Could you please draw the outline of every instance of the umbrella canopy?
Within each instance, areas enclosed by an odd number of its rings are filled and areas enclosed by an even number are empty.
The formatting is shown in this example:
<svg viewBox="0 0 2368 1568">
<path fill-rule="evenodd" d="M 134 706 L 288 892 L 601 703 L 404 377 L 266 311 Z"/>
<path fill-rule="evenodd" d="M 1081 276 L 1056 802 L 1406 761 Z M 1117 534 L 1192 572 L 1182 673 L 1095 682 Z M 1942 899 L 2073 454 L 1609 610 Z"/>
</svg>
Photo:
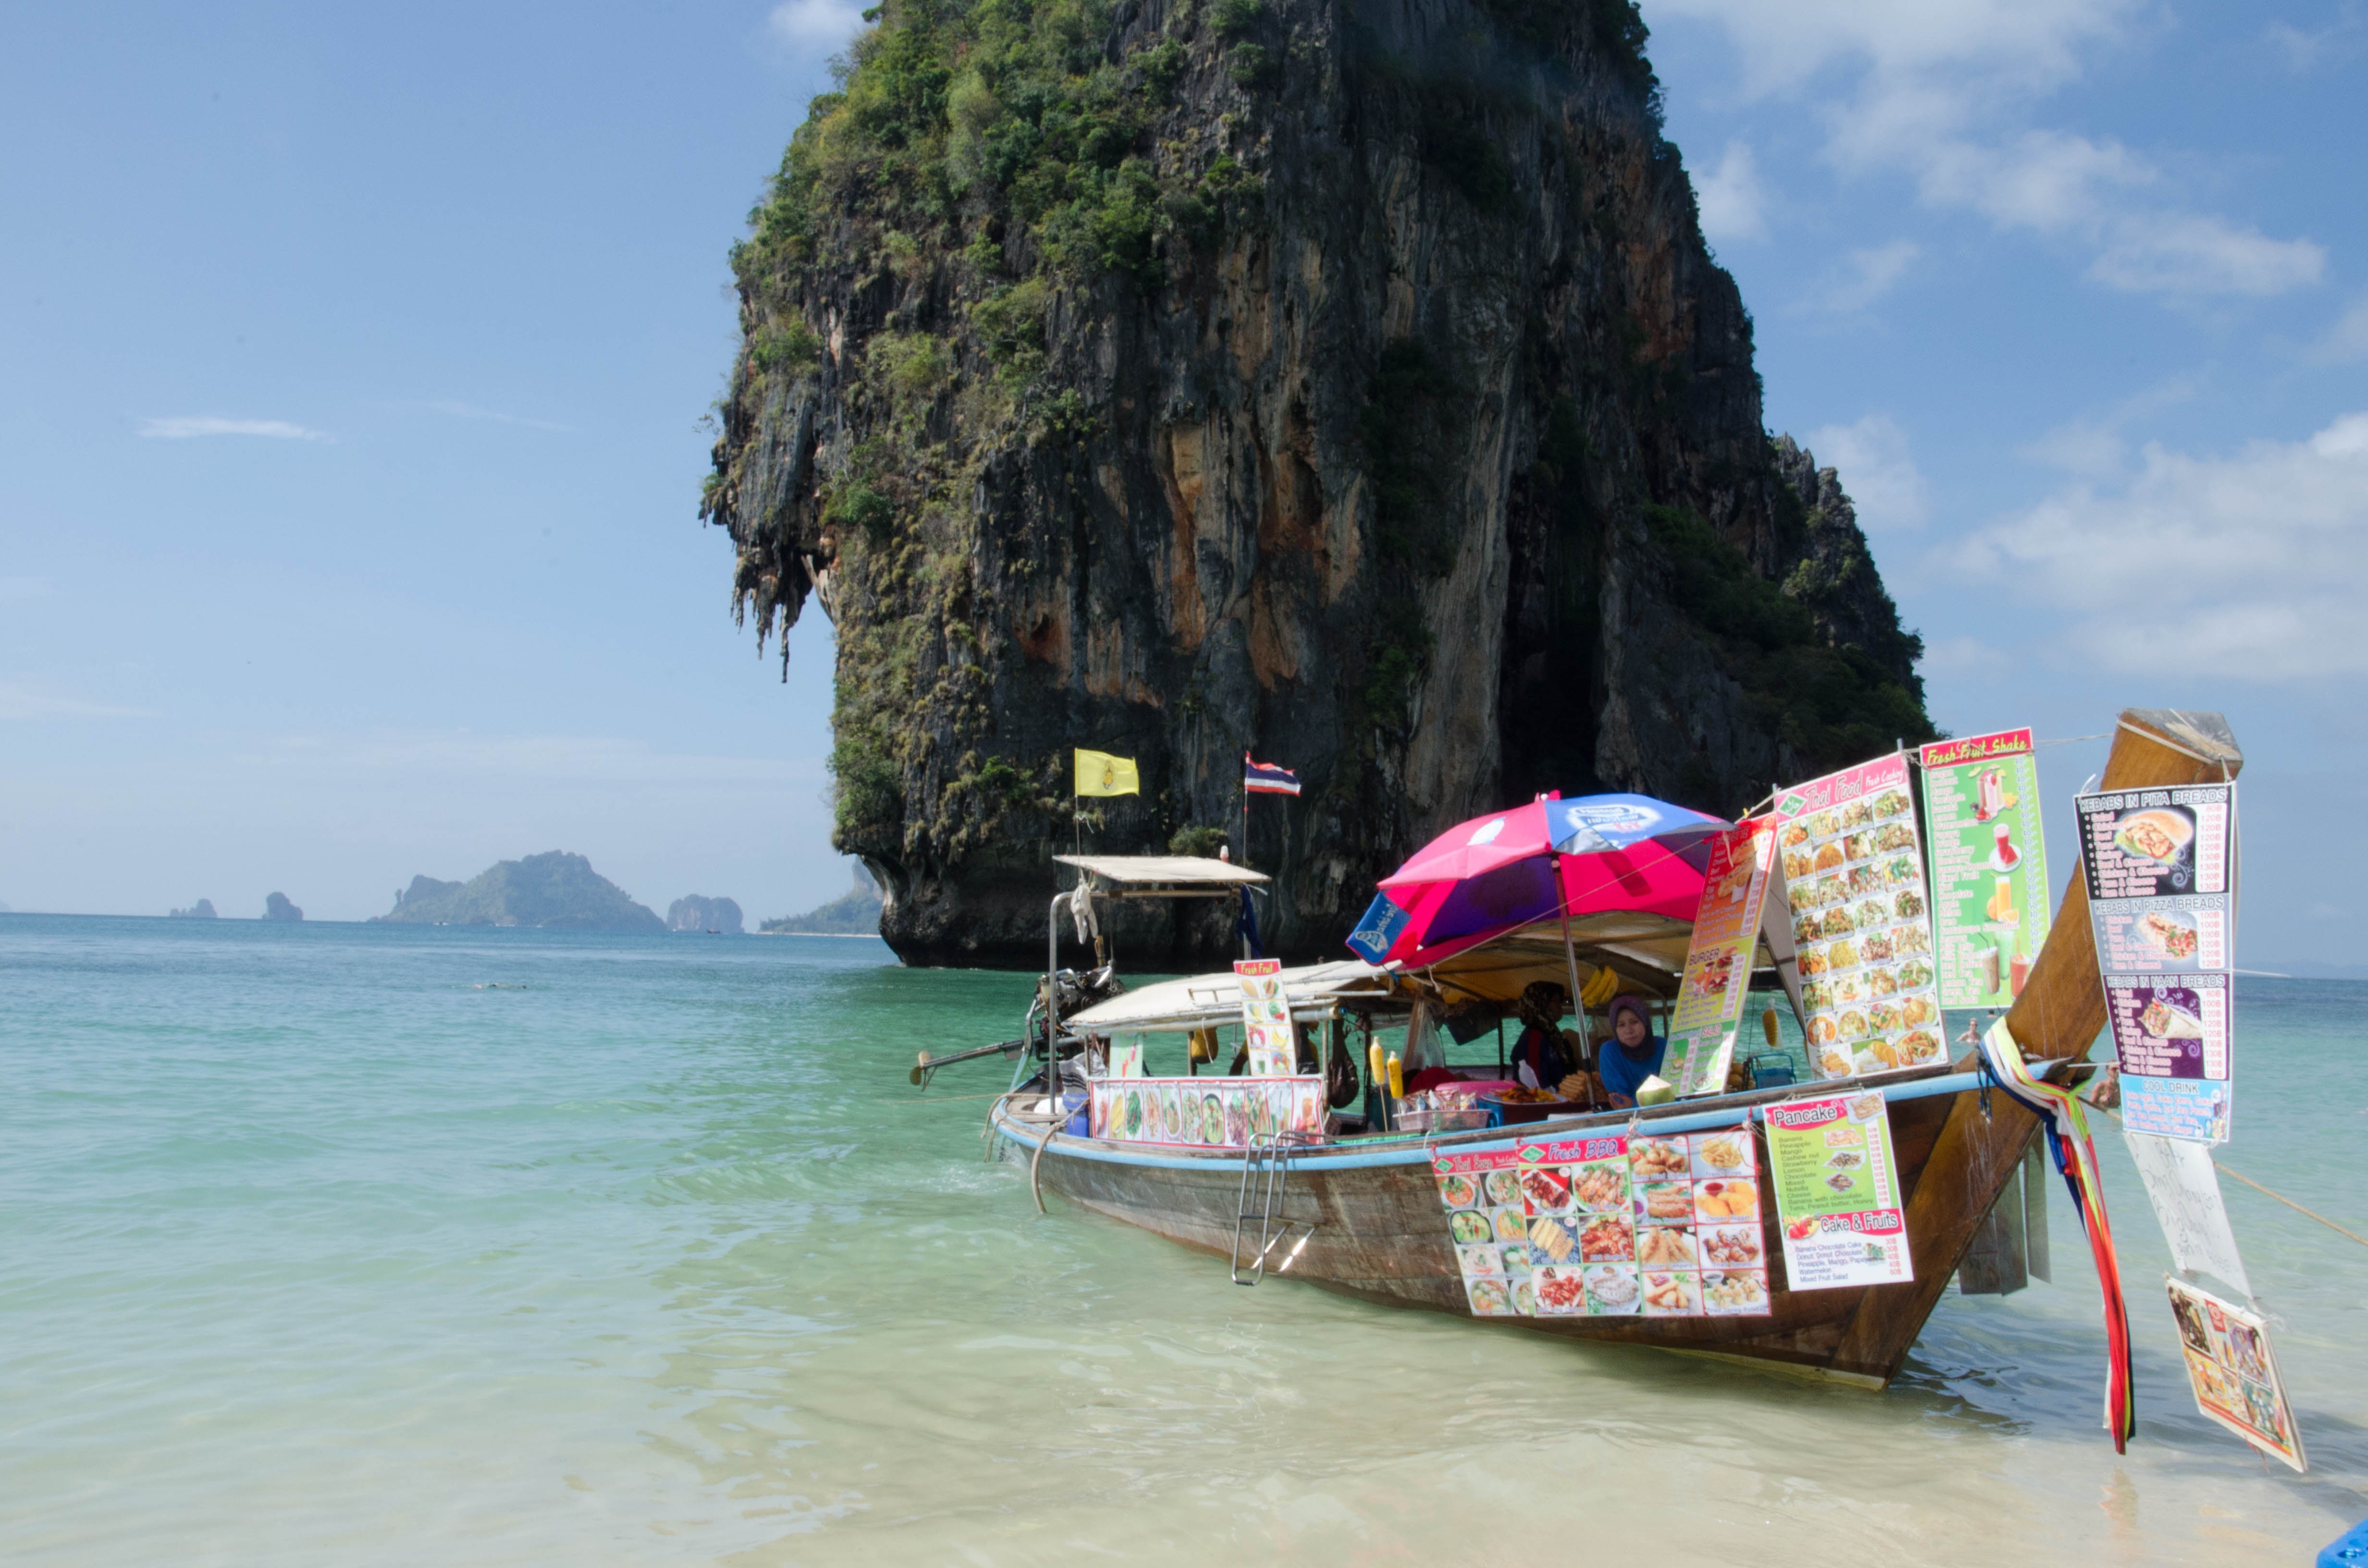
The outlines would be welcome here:
<svg viewBox="0 0 2368 1568">
<path fill-rule="evenodd" d="M 1645 912 L 1690 922 L 1699 902 L 1712 835 L 1732 825 L 1720 819 L 1641 795 L 1611 794 L 1565 800 L 1551 797 L 1461 824 L 1428 844 L 1386 880 L 1349 944 L 1370 962 L 1420 966 L 1543 917 L 1613 911 Z"/>
</svg>

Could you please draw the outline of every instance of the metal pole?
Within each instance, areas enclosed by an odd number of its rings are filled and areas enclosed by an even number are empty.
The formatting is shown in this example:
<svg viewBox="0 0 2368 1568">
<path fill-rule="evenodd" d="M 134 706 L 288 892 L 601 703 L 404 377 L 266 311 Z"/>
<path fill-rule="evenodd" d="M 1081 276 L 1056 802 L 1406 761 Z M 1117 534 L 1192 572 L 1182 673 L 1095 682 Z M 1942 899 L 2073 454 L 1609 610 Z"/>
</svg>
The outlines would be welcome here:
<svg viewBox="0 0 2368 1568">
<path fill-rule="evenodd" d="M 1566 897 L 1559 868 L 1561 858 L 1559 851 L 1550 850 L 1550 866 L 1554 882 L 1561 931 L 1565 946 L 1570 987 L 1569 995 L 1575 1022 L 1583 1023 L 1580 998 L 1581 990 L 1576 960 L 1575 947 L 1570 929 Z"/>
<path fill-rule="evenodd" d="M 1051 902 L 1048 924 L 1048 968 L 1046 977 L 1047 1061 L 1045 1074 L 1048 1100 L 1047 1141 L 1051 1131 L 1051 1119 L 1057 1118 L 1060 1108 L 1058 1079 L 1057 948 L 1060 910 L 1064 895 L 1056 894 Z"/>
</svg>

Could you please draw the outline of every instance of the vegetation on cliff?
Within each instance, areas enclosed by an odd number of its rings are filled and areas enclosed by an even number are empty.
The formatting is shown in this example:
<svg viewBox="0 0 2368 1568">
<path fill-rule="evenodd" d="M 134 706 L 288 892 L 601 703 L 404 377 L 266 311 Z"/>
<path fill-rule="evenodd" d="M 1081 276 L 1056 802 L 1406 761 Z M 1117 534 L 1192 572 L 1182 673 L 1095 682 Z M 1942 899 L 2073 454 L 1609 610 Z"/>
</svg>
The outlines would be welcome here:
<svg viewBox="0 0 2368 1568">
<path fill-rule="evenodd" d="M 1144 798 L 1098 803 L 1097 840 L 1133 849 L 1235 814 L 1238 751 L 1277 752 L 1309 785 L 1243 852 L 1282 876 L 1269 927 L 1285 951 L 1326 949 L 1402 850 L 1447 819 L 1541 789 L 1641 788 L 1732 812 L 1775 783 L 1928 733 L 1914 658 L 1839 488 L 1806 487 L 1761 427 L 1748 315 L 1705 249 L 1629 0 L 1454 0 L 1432 12 L 1364 0 L 887 0 L 800 127 L 734 256 L 744 328 L 700 512 L 734 540 L 736 601 L 765 643 L 818 594 L 837 631 L 835 842 L 882 877 L 888 937 L 910 956 L 989 958 L 1028 950 L 1048 851 L 1068 836 L 1067 747 L 1119 749 L 1144 760 Z M 1224 940 L 1170 929 L 1177 951 Z"/>
</svg>

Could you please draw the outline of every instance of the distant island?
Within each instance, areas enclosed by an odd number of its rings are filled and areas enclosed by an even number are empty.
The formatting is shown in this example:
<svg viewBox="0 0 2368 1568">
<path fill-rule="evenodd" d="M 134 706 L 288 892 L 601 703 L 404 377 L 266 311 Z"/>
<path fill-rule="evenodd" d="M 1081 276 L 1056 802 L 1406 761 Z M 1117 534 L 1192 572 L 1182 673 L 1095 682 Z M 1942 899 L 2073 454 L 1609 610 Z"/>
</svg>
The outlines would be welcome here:
<svg viewBox="0 0 2368 1568">
<path fill-rule="evenodd" d="M 667 929 L 677 932 L 713 932 L 721 934 L 745 934 L 743 912 L 735 901 L 727 897 L 711 898 L 692 893 L 671 903 L 666 918 Z"/>
<path fill-rule="evenodd" d="M 304 919 L 303 910 L 290 902 L 283 892 L 274 892 L 268 895 L 265 913 L 262 918 L 268 921 L 297 923 Z"/>
<path fill-rule="evenodd" d="M 594 870 L 585 857 L 562 850 L 499 862 L 466 883 L 416 876 L 409 887 L 395 893 L 395 909 L 370 923 L 511 926 L 552 929 L 663 932 L 667 927 L 658 915 Z"/>
<path fill-rule="evenodd" d="M 200 898 L 189 908 L 176 908 L 169 911 L 167 918 L 183 919 L 200 919 L 211 920 L 219 918 L 218 913 L 210 899 Z"/>
<path fill-rule="evenodd" d="M 880 891 L 867 870 L 859 863 L 854 874 L 853 890 L 804 914 L 765 921 L 759 928 L 761 934 L 878 935 L 883 903 Z"/>
</svg>

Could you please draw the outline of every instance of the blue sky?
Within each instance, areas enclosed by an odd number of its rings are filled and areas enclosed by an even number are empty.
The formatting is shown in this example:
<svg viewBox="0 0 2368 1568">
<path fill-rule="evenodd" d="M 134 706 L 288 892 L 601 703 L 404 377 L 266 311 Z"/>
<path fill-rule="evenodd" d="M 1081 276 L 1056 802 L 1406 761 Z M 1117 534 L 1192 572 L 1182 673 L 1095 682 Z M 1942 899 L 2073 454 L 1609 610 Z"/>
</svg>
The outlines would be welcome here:
<svg viewBox="0 0 2368 1568">
<path fill-rule="evenodd" d="M 693 508 L 734 324 L 723 256 L 854 13 L 827 0 L 700 7 L 18 7 L 0 28 L 0 898 L 18 907 L 151 913 L 202 896 L 243 915 L 282 888 L 318 918 L 377 914 L 415 871 L 454 878 L 542 847 L 577 848 L 646 903 L 706 892 L 773 915 L 835 894 L 848 872 L 826 846 L 827 629 L 815 615 L 797 632 L 788 684 L 727 614 L 728 553 Z M 1655 59 L 1713 241 L 1756 315 L 1770 421 L 1841 468 L 1908 622 L 1924 631 L 1935 718 L 1955 733 L 2029 722 L 2051 738 L 2097 734 L 2125 702 L 2223 707 L 2248 748 L 2245 961 L 2344 959 L 2322 829 L 2366 807 L 2368 638 L 2368 248 L 2360 167 L 2368 13 L 2361 5 L 2149 6 L 2113 0 L 1938 0 L 1920 6 L 1648 0 Z M 2048 752 L 2052 799 L 2101 764 L 2101 741 Z"/>
</svg>

